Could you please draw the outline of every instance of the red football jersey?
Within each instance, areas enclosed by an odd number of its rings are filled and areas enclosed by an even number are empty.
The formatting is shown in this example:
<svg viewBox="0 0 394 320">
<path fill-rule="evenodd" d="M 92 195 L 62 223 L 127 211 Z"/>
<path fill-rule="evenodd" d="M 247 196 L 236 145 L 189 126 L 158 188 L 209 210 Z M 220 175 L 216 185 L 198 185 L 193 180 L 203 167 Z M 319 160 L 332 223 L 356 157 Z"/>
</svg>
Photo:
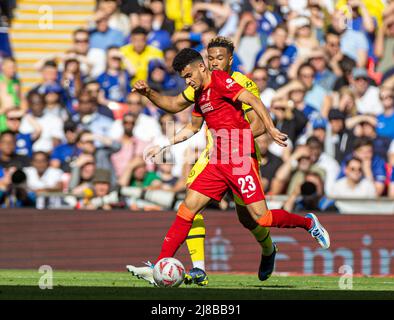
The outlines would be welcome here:
<svg viewBox="0 0 394 320">
<path fill-rule="evenodd" d="M 214 147 L 212 151 L 211 158 L 215 156 L 221 162 L 229 156 L 234 160 L 237 157 L 241 157 L 253 154 L 255 152 L 253 135 L 249 124 L 244 117 L 244 113 L 241 102 L 237 101 L 238 96 L 246 89 L 240 85 L 226 72 L 216 70 L 212 72 L 211 82 L 202 89 L 195 92 L 195 104 L 193 112 L 193 116 L 203 116 L 210 131 L 211 131 L 214 141 Z"/>
</svg>

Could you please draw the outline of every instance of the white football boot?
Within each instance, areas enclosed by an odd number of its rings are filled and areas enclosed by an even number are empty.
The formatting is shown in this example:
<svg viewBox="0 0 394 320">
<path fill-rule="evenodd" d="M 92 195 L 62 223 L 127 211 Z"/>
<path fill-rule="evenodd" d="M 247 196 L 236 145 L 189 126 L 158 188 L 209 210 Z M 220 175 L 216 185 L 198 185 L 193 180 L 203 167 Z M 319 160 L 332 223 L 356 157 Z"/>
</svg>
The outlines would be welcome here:
<svg viewBox="0 0 394 320">
<path fill-rule="evenodd" d="M 140 267 L 136 267 L 132 265 L 127 265 L 126 268 L 131 274 L 139 279 L 142 279 L 148 282 L 153 285 L 157 285 L 156 284 L 153 277 L 153 269 L 154 265 L 148 261 L 149 262 L 145 262 L 146 266 Z"/>
</svg>

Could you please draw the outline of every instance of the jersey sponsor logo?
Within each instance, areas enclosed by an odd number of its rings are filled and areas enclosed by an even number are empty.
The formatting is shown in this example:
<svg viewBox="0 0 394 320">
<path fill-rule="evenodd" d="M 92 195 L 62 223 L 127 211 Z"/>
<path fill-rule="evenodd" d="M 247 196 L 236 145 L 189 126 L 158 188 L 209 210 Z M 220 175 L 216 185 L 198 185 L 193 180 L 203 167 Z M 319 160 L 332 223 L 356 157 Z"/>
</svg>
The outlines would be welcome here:
<svg viewBox="0 0 394 320">
<path fill-rule="evenodd" d="M 228 89 L 229 89 L 237 83 L 233 80 L 229 79 L 226 79 L 232 81 L 225 87 Z M 227 81 L 226 81 L 227 83 L 229 82 Z"/>
<path fill-rule="evenodd" d="M 248 88 L 252 87 L 252 82 L 251 81 L 247 81 L 245 85 L 246 88 Z"/>
<path fill-rule="evenodd" d="M 209 101 L 208 103 L 204 104 L 200 107 L 203 114 L 204 113 L 205 113 L 213 110 L 214 108 Z"/>
</svg>

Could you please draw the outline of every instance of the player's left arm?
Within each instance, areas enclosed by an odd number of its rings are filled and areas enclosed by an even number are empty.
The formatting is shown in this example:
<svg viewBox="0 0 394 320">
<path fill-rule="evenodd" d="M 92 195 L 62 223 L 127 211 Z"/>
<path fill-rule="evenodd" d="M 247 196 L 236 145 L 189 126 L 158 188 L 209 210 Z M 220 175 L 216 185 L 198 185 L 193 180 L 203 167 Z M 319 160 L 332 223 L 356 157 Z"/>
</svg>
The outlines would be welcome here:
<svg viewBox="0 0 394 320">
<path fill-rule="evenodd" d="M 258 116 L 262 121 L 268 133 L 278 145 L 285 147 L 287 146 L 286 139 L 287 141 L 288 136 L 277 129 L 274 124 L 268 111 L 264 105 L 261 100 L 247 90 L 244 90 L 238 95 L 237 100 L 243 103 L 251 106 Z"/>
</svg>

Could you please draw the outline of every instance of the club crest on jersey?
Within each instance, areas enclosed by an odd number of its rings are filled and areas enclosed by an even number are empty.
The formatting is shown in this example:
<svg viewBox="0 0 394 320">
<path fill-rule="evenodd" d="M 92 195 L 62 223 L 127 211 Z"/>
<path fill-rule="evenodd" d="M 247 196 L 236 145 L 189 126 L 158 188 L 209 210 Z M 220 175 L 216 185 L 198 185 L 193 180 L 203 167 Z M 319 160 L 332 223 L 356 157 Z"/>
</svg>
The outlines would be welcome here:
<svg viewBox="0 0 394 320">
<path fill-rule="evenodd" d="M 208 89 L 206 95 L 205 93 L 201 96 L 200 101 L 201 102 L 209 101 L 210 99 L 211 88 Z"/>
</svg>

